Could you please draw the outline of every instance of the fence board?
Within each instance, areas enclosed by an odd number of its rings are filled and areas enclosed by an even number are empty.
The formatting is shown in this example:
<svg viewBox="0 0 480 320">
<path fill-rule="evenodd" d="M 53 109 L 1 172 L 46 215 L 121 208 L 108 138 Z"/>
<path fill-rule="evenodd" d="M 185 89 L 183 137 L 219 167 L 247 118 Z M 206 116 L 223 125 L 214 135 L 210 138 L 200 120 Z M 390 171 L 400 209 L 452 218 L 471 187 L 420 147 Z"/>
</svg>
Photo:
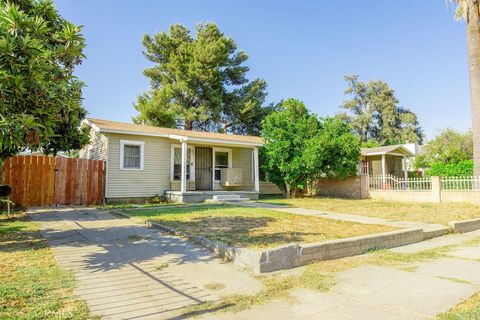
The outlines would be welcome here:
<svg viewBox="0 0 480 320">
<path fill-rule="evenodd" d="M 82 205 L 99 204 L 103 203 L 104 191 L 104 161 L 56 157 L 38 156 L 16 156 L 6 160 L 4 167 L 4 183 L 12 186 L 13 192 L 9 199 L 20 206 L 27 207 L 53 205 Z"/>
</svg>

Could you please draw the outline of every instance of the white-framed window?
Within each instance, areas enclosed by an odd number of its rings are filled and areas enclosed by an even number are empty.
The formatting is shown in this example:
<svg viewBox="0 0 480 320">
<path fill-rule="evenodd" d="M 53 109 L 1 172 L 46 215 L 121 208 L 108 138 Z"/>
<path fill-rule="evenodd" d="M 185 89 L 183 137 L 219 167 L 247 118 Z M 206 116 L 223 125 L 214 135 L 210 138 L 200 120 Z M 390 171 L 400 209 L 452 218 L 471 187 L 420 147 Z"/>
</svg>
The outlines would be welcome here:
<svg viewBox="0 0 480 320">
<path fill-rule="evenodd" d="M 170 171 L 171 181 L 181 181 L 181 168 L 182 148 L 180 144 L 171 144 L 171 166 Z M 186 179 L 190 181 L 195 181 L 195 150 L 194 146 L 187 146 L 187 158 L 186 175 Z"/>
<path fill-rule="evenodd" d="M 144 142 L 140 141 L 120 140 L 120 170 L 144 170 Z"/>
<path fill-rule="evenodd" d="M 230 149 L 218 148 L 213 148 L 213 152 L 214 172 L 214 181 L 216 182 L 220 182 L 221 180 L 221 169 L 224 168 L 231 168 L 232 166 L 232 150 Z"/>
</svg>

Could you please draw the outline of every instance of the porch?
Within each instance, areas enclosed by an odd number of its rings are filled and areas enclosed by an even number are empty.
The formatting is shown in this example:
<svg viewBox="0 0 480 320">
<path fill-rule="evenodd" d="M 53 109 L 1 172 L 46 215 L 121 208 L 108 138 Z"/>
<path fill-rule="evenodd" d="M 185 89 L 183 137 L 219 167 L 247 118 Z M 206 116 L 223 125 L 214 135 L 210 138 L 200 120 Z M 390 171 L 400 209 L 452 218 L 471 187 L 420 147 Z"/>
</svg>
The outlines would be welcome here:
<svg viewBox="0 0 480 320">
<path fill-rule="evenodd" d="M 178 191 L 166 191 L 165 196 L 166 200 L 170 202 L 180 202 L 185 203 L 202 202 L 206 200 L 215 199 L 221 200 L 223 199 L 236 200 L 245 199 L 254 200 L 258 200 L 260 192 L 254 191 L 188 191 L 184 192 Z"/>
<path fill-rule="evenodd" d="M 167 201 L 176 202 L 198 202 L 219 197 L 257 199 L 260 192 L 260 181 L 259 168 L 258 145 L 233 143 L 216 143 L 206 144 L 202 141 L 194 141 L 190 139 L 180 138 L 180 143 L 171 143 L 170 189 L 164 192 Z"/>
<path fill-rule="evenodd" d="M 362 174 L 372 176 L 383 176 L 381 177 L 391 176 L 399 178 L 408 178 L 407 158 L 414 156 L 411 152 L 402 145 L 393 145 L 389 146 L 386 146 L 370 148 L 361 148 L 361 158 Z"/>
</svg>

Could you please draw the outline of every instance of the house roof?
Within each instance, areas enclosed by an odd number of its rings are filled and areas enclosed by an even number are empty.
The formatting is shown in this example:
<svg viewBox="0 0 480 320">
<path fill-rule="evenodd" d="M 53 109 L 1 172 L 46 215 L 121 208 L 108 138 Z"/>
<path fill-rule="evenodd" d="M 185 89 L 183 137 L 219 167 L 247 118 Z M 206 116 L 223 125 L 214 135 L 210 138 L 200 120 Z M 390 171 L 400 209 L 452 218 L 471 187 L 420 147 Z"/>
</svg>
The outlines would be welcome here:
<svg viewBox="0 0 480 320">
<path fill-rule="evenodd" d="M 398 155 L 403 155 L 409 157 L 411 157 L 415 155 L 402 145 L 389 145 L 387 146 L 376 147 L 370 148 L 361 148 L 361 155 L 364 156 L 381 155 L 385 154 Z"/>
<path fill-rule="evenodd" d="M 185 130 L 176 129 L 134 124 L 114 121 L 90 118 L 86 118 L 83 122 L 99 132 L 128 134 L 139 135 L 164 137 L 174 139 L 200 142 L 234 144 L 244 145 L 263 146 L 263 139 L 259 137 L 217 133 Z"/>
</svg>

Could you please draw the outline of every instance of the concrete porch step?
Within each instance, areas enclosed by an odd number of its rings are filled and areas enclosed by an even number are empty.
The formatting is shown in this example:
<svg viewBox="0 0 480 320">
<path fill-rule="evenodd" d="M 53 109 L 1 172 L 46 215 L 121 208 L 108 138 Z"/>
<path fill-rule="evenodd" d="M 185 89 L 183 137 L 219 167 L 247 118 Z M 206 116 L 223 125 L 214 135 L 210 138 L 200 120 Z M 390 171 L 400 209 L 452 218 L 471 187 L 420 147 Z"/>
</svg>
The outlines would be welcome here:
<svg viewBox="0 0 480 320">
<path fill-rule="evenodd" d="M 249 200 L 249 198 L 243 197 L 241 195 L 237 194 L 224 194 L 222 195 L 214 195 L 212 196 L 212 200 L 223 201 L 234 201 Z"/>
</svg>

